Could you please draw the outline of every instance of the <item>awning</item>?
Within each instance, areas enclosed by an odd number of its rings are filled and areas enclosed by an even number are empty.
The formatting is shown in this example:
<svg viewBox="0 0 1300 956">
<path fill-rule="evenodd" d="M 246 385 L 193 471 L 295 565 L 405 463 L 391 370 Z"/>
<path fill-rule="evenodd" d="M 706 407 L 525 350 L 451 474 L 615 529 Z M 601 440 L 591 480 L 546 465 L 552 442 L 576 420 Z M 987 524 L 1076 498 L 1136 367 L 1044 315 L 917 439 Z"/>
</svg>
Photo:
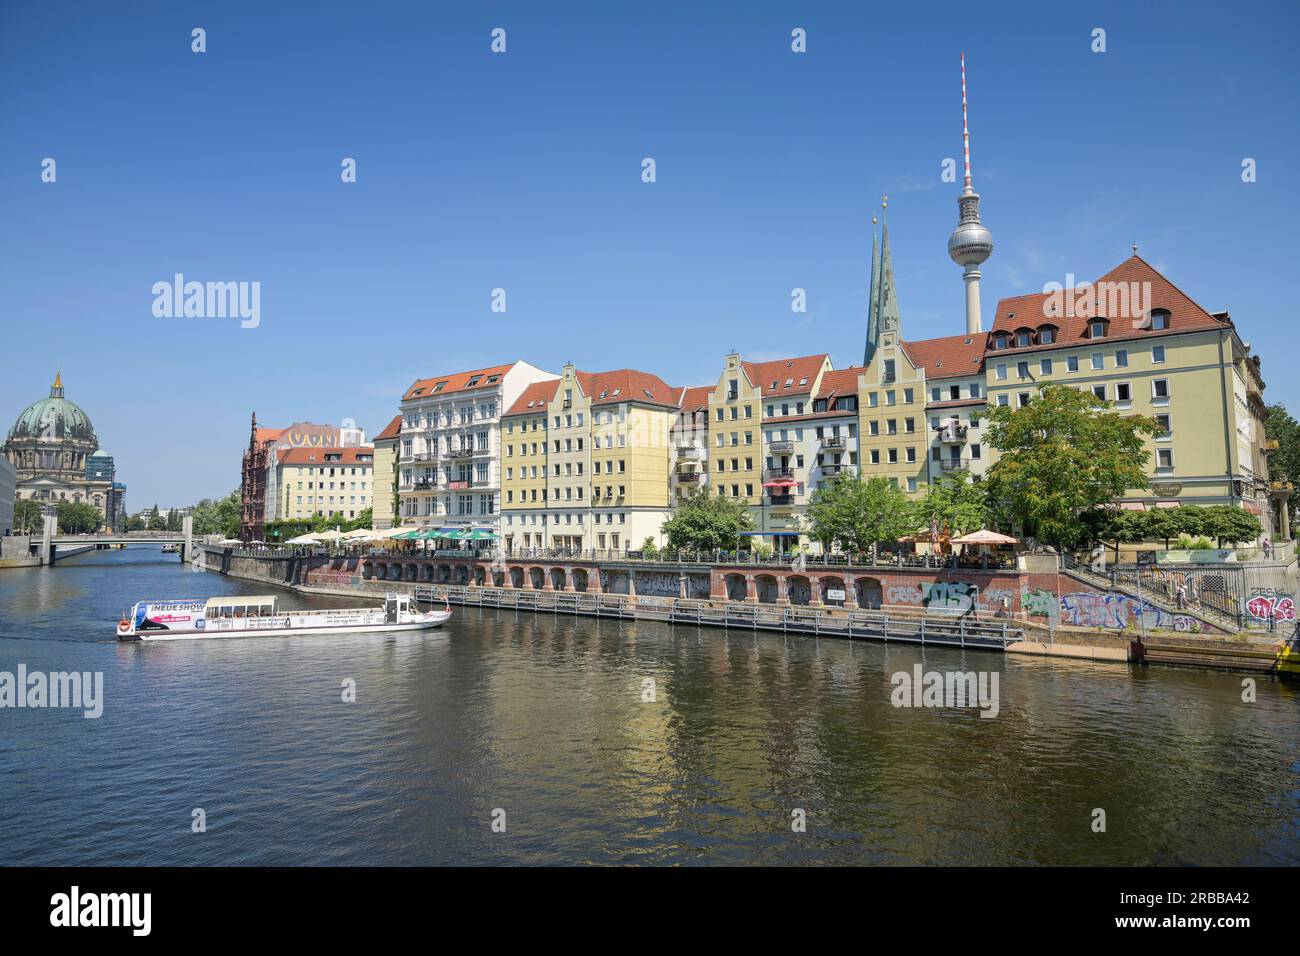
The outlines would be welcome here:
<svg viewBox="0 0 1300 956">
<path fill-rule="evenodd" d="M 1119 506 L 1121 510 L 1146 511 L 1146 505 L 1142 502 L 1121 502 Z"/>
<path fill-rule="evenodd" d="M 763 483 L 762 487 L 767 488 L 787 488 L 796 486 L 797 482 L 790 479 L 777 479 L 772 481 Z"/>
<path fill-rule="evenodd" d="M 1258 516 L 1262 513 L 1259 505 L 1252 501 L 1244 501 L 1243 503 L 1246 510 Z"/>
</svg>

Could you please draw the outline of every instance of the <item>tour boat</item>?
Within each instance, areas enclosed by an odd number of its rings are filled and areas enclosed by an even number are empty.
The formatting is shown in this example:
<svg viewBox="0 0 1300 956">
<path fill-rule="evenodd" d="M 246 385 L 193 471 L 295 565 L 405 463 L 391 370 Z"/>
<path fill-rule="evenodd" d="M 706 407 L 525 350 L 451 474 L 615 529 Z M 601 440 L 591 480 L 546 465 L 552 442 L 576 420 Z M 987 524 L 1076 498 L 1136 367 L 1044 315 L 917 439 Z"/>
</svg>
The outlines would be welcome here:
<svg viewBox="0 0 1300 956">
<path fill-rule="evenodd" d="M 275 596 L 240 596 L 211 598 L 206 601 L 142 601 L 134 605 L 130 614 L 117 623 L 117 637 L 123 641 L 193 640 L 216 637 L 313 635 L 413 631 L 439 627 L 451 617 L 450 607 L 422 612 L 412 609 L 412 598 L 389 591 L 381 608 L 315 609 L 278 610 Z"/>
</svg>

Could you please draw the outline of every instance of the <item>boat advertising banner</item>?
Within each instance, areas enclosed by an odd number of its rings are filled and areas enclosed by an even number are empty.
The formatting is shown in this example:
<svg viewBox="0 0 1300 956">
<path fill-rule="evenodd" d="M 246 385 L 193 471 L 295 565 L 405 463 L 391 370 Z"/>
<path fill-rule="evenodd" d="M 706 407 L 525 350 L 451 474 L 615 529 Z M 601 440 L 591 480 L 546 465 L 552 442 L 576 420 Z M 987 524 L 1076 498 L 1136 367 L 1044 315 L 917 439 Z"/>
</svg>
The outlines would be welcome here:
<svg viewBox="0 0 1300 956">
<path fill-rule="evenodd" d="M 149 630 L 200 629 L 204 627 L 205 602 L 178 601 L 141 603 L 136 605 L 133 624 L 136 631 Z"/>
</svg>

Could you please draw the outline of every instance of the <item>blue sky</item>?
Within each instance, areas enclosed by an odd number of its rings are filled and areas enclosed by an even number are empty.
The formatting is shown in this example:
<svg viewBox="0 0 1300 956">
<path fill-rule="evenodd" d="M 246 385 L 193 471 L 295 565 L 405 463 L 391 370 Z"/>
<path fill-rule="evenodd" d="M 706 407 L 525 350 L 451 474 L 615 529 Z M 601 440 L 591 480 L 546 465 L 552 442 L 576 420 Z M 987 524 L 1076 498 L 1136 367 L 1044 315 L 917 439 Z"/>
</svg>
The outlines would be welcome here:
<svg viewBox="0 0 1300 956">
<path fill-rule="evenodd" d="M 962 155 L 958 54 L 967 52 L 974 178 L 997 249 L 984 268 L 983 308 L 1072 274 L 1093 279 L 1126 257 L 1131 244 L 1206 308 L 1227 308 L 1263 359 L 1269 399 L 1299 406 L 1286 282 L 1294 267 L 1300 67 L 1293 50 L 1300 5 L 1183 3 L 974 4 L 964 23 L 951 5 L 841 3 L 0 3 L 0 417 L 7 423 L 48 389 L 56 366 L 116 460 L 132 507 L 181 505 L 234 489 L 251 410 L 269 425 L 354 418 L 373 435 L 393 415 L 400 392 L 415 377 L 523 358 L 547 369 L 643 367 L 673 384 L 713 383 L 730 348 L 756 358 L 829 351 L 838 368 L 861 360 L 872 217 L 886 191 L 905 337 L 957 334 L 964 327 L 961 273 L 945 254 L 960 185 L 940 182 L 941 161 Z M 261 326 L 242 330 L 234 320 L 154 318 L 151 286 L 180 272 L 190 279 L 261 282 Z M 808 53 L 790 52 L 792 28 L 807 29 Z M 357 159 L 358 182 L 340 182 L 342 158 Z M 507 53 L 489 52 L 492 28 L 506 29 Z M 807 289 L 808 312 L 790 312 L 793 287 Z M 208 52 L 190 52 L 192 28 L 206 28 Z M 40 182 L 43 158 L 57 160 L 57 183 Z M 506 289 L 508 312 L 489 311 L 494 287 Z M 641 182 L 642 158 L 656 159 L 657 183 Z M 1257 160 L 1258 182 L 1240 181 L 1244 157 Z M 1093 28 L 1106 29 L 1106 53 L 1091 52 Z"/>
</svg>

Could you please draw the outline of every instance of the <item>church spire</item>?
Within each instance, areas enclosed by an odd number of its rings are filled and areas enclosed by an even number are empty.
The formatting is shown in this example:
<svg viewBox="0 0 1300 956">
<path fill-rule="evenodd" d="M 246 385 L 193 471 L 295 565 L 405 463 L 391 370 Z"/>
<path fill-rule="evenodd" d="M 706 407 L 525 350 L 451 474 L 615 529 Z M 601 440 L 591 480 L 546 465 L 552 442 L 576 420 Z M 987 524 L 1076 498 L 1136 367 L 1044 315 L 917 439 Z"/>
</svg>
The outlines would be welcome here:
<svg viewBox="0 0 1300 956">
<path fill-rule="evenodd" d="M 900 313 L 892 269 L 892 257 L 889 244 L 887 214 L 887 196 L 882 196 L 882 224 L 880 246 L 877 255 L 873 229 L 873 253 L 870 308 L 868 326 L 868 334 L 864 358 L 864 366 L 869 365 L 880 345 L 883 336 L 890 332 L 897 333 L 900 326 Z"/>
<path fill-rule="evenodd" d="M 64 397 L 64 388 L 61 379 L 61 370 L 56 370 L 56 376 L 50 391 L 50 396 L 60 398 Z"/>
<path fill-rule="evenodd" d="M 872 243 L 870 289 L 869 293 L 868 308 L 869 313 L 863 363 L 864 368 L 870 365 L 879 344 L 879 337 L 877 323 L 877 308 L 879 273 L 879 244 L 876 230 L 877 218 L 873 216 L 872 221 Z"/>
</svg>

